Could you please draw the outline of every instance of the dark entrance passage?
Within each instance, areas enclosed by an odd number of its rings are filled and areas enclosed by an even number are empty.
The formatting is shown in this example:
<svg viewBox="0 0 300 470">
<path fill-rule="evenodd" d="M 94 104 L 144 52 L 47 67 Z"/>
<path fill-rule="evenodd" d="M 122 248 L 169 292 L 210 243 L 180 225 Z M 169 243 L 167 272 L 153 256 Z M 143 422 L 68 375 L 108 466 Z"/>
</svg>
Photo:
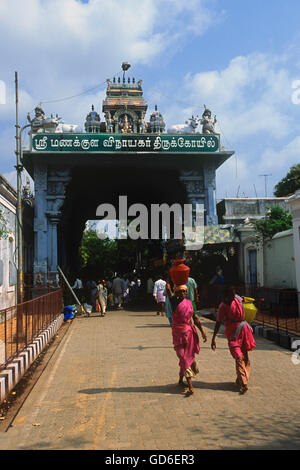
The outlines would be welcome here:
<svg viewBox="0 0 300 470">
<path fill-rule="evenodd" d="M 62 215 L 58 230 L 59 243 L 58 248 L 58 262 L 66 271 L 76 272 L 80 266 L 79 248 L 87 220 L 95 220 L 97 207 L 101 204 L 112 204 L 116 210 L 118 216 L 119 196 L 126 196 L 128 207 L 137 203 L 147 206 L 149 218 L 151 214 L 151 204 L 161 204 L 165 203 L 170 206 L 175 203 L 182 204 L 187 198 L 185 185 L 179 179 L 180 174 L 178 169 L 170 168 L 161 169 L 153 168 L 143 168 L 134 165 L 130 168 L 119 165 L 115 167 L 101 168 L 75 168 L 72 172 L 72 179 L 67 188 L 65 202 L 62 208 Z M 136 240 L 137 244 L 142 241 Z M 151 219 L 149 222 L 149 233 Z"/>
</svg>

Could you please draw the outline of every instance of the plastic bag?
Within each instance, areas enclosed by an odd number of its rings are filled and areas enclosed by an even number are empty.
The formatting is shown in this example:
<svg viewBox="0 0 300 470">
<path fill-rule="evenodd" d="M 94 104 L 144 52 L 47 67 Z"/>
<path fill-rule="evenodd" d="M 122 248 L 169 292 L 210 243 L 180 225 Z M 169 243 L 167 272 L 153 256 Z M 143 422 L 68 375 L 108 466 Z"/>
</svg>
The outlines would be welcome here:
<svg viewBox="0 0 300 470">
<path fill-rule="evenodd" d="M 86 303 L 84 304 L 84 308 L 87 313 L 91 313 L 92 311 L 92 306 Z"/>
<path fill-rule="evenodd" d="M 71 306 L 65 306 L 64 309 L 63 314 L 64 312 L 64 321 L 66 321 L 70 319 L 73 319 L 75 315 L 74 315 L 73 311 L 73 307 Z"/>
</svg>

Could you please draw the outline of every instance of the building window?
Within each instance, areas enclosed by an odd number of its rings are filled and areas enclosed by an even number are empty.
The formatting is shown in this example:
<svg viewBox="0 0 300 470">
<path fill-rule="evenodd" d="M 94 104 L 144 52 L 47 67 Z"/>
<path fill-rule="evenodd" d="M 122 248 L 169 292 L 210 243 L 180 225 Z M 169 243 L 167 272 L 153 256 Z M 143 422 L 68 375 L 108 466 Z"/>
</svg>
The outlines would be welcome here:
<svg viewBox="0 0 300 470">
<path fill-rule="evenodd" d="M 251 287 L 256 287 L 257 285 L 257 250 L 255 249 L 249 249 L 248 252 L 248 260 L 249 278 L 249 282 Z"/>
</svg>

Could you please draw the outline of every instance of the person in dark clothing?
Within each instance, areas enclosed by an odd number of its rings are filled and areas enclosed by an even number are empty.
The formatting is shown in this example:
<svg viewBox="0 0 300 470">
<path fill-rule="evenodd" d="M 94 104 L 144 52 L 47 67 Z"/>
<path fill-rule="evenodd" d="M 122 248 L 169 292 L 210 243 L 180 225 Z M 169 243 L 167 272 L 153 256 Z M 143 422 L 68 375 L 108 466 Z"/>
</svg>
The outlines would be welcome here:
<svg viewBox="0 0 300 470">
<path fill-rule="evenodd" d="M 88 290 L 89 300 L 90 304 L 92 307 L 92 311 L 95 312 L 96 312 L 96 300 L 98 292 L 96 282 L 92 280 L 88 280 L 86 285 Z"/>
</svg>

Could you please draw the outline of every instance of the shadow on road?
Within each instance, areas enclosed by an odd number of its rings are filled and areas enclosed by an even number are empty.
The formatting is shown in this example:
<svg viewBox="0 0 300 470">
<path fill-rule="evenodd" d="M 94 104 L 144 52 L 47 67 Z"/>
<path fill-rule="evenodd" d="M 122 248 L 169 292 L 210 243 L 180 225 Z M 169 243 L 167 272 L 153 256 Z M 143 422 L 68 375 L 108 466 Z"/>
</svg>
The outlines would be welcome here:
<svg viewBox="0 0 300 470">
<path fill-rule="evenodd" d="M 173 349 L 173 347 L 169 346 L 153 346 L 145 347 L 141 345 L 140 346 L 132 347 L 125 347 L 121 349 L 134 350 L 141 350 L 139 351 L 150 349 Z"/>
<path fill-rule="evenodd" d="M 156 315 L 155 316 L 152 312 L 152 314 L 138 314 L 130 315 L 130 317 L 155 317 Z"/>
<path fill-rule="evenodd" d="M 196 380 L 193 383 L 195 389 L 200 389 L 222 391 L 239 392 L 238 388 L 234 382 L 200 382 Z"/>
<path fill-rule="evenodd" d="M 184 387 L 178 385 L 177 383 L 163 385 L 136 387 L 95 388 L 85 389 L 79 390 L 78 393 L 90 395 L 97 394 L 107 393 L 111 392 L 138 393 L 143 393 L 174 394 L 184 394 Z M 214 383 L 209 383 L 199 382 L 195 381 L 193 384 L 195 389 L 209 389 L 218 391 L 229 391 L 238 393 L 238 389 L 236 385 L 232 382 Z"/>
<path fill-rule="evenodd" d="M 144 325 L 137 326 L 134 328 L 170 328 L 170 325 L 168 324 L 148 324 Z"/>
</svg>

